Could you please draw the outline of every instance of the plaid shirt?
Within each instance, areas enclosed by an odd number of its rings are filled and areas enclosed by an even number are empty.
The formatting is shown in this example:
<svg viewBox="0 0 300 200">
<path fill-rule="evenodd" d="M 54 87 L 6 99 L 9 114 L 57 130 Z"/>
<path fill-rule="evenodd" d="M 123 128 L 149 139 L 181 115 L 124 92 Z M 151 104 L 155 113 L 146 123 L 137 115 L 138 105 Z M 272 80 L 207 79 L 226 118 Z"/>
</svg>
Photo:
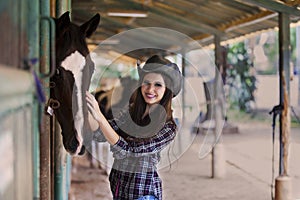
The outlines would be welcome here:
<svg viewBox="0 0 300 200">
<path fill-rule="evenodd" d="M 121 136 L 117 143 L 111 146 L 111 150 L 114 158 L 114 163 L 109 178 L 111 189 L 114 199 L 121 200 L 134 200 L 146 195 L 153 195 L 160 200 L 162 199 L 162 184 L 158 174 L 156 167 L 160 160 L 160 152 L 175 138 L 176 132 L 176 125 L 171 121 L 165 123 L 162 129 L 153 137 L 144 141 L 127 141 Z M 101 131 L 97 131 L 94 135 L 94 140 L 101 142 L 106 141 Z M 116 122 L 123 123 L 127 122 L 119 122 L 121 118 L 109 121 L 113 129 L 117 132 L 119 128 Z"/>
</svg>

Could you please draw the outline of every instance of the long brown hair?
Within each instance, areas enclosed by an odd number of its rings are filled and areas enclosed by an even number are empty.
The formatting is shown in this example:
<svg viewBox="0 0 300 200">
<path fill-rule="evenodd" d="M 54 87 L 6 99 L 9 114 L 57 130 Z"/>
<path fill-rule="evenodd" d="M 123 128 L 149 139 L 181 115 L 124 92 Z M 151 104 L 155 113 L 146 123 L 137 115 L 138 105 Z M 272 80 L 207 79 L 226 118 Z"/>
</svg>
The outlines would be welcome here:
<svg viewBox="0 0 300 200">
<path fill-rule="evenodd" d="M 141 92 L 141 86 L 144 77 L 141 77 L 139 81 L 139 87 L 136 89 L 131 98 L 132 102 L 130 105 L 129 113 L 130 113 L 132 119 L 137 125 L 141 126 L 145 126 L 150 123 L 150 119 L 149 114 L 145 117 L 143 119 L 143 116 L 145 112 L 147 104 L 144 99 Z M 166 89 L 164 94 L 160 102 L 158 103 L 165 109 L 166 113 L 166 121 L 172 121 L 175 125 L 172 114 L 172 109 L 171 107 L 173 95 L 172 91 L 170 90 L 172 82 L 171 82 L 170 78 L 161 73 L 158 74 L 161 74 L 164 80 L 166 85 Z"/>
</svg>

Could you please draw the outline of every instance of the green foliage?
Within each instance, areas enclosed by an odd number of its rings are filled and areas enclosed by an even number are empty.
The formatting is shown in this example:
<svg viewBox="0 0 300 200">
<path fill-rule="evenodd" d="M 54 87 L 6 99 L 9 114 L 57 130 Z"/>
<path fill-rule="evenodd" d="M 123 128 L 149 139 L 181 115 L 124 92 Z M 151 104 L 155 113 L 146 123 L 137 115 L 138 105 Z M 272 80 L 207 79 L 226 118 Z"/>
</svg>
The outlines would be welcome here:
<svg viewBox="0 0 300 200">
<path fill-rule="evenodd" d="M 279 66 L 278 58 L 279 60 L 278 50 L 279 46 L 278 39 L 278 32 L 274 32 L 270 38 L 272 38 L 271 41 L 266 42 L 264 45 L 264 51 L 269 61 L 270 66 L 269 66 L 267 70 L 263 71 L 259 71 L 259 74 L 276 74 L 278 70 L 278 64 Z"/>
<path fill-rule="evenodd" d="M 296 64 L 296 59 L 297 61 L 296 54 L 296 42 L 297 38 L 296 33 L 296 28 L 291 28 L 290 31 L 290 35 L 291 51 L 291 60 L 294 64 L 295 67 Z"/>
<path fill-rule="evenodd" d="M 259 71 L 259 74 L 276 74 L 278 70 L 279 62 L 279 46 L 278 31 L 274 31 L 268 35 L 270 39 L 264 45 L 264 51 L 269 60 L 270 64 L 269 68 L 265 71 Z M 290 57 L 291 61 L 294 65 L 295 67 L 297 58 L 296 57 L 296 38 L 297 40 L 296 32 L 296 28 L 291 28 L 290 31 L 290 41 L 291 53 Z M 257 38 L 260 38 L 260 36 L 257 36 Z"/>
<path fill-rule="evenodd" d="M 240 42 L 229 46 L 228 51 L 228 58 L 229 66 L 227 69 L 227 75 L 226 84 L 229 88 L 228 89 L 229 93 L 228 94 L 228 100 L 231 107 L 236 107 L 241 110 L 248 112 L 252 109 L 255 102 L 254 92 L 256 88 L 256 78 L 254 74 L 253 64 L 250 58 L 248 53 L 244 42 Z"/>
</svg>

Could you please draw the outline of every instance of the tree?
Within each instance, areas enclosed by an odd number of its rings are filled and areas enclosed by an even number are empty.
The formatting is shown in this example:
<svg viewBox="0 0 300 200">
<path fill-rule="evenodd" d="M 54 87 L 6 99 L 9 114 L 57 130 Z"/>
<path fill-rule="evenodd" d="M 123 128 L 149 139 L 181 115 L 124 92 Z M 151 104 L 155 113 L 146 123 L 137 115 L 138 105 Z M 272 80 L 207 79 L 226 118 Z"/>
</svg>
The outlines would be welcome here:
<svg viewBox="0 0 300 200">
<path fill-rule="evenodd" d="M 228 47 L 228 52 L 227 57 L 229 65 L 227 68 L 227 75 L 226 84 L 228 87 L 228 102 L 232 108 L 238 108 L 241 110 L 248 112 L 252 109 L 255 102 L 254 92 L 256 88 L 256 79 L 254 71 L 253 63 L 249 57 L 248 52 L 247 54 L 247 49 L 244 42 L 233 44 Z"/>
</svg>

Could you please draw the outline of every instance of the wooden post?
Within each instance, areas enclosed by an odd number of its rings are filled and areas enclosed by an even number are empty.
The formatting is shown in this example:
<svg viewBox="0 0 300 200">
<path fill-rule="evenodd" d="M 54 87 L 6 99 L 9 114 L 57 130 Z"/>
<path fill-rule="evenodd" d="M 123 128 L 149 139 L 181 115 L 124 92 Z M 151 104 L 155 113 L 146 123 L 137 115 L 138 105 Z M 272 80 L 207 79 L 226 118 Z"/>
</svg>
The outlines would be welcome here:
<svg viewBox="0 0 300 200">
<path fill-rule="evenodd" d="M 280 146 L 279 171 L 279 175 L 276 179 L 275 186 L 275 200 L 291 200 L 291 179 L 288 175 L 288 151 L 289 147 L 290 127 L 290 112 L 289 91 L 290 61 L 290 38 L 289 15 L 285 13 L 279 13 L 279 67 L 280 89 L 280 103 L 283 107 L 283 110 L 280 116 L 280 133 L 279 140 Z"/>
<path fill-rule="evenodd" d="M 226 174 L 226 167 L 224 146 L 223 146 L 221 137 L 223 126 L 223 122 L 222 117 L 223 119 L 222 102 L 222 96 L 221 95 L 222 91 L 221 86 L 222 88 L 222 79 L 220 73 L 222 69 L 222 51 L 220 43 L 220 38 L 219 36 L 215 36 L 215 62 L 217 67 L 215 73 L 215 81 L 213 98 L 213 102 L 215 102 L 213 105 L 213 115 L 215 122 L 214 135 L 215 133 L 215 141 L 216 143 L 212 151 L 212 178 L 224 178 Z"/>
</svg>

